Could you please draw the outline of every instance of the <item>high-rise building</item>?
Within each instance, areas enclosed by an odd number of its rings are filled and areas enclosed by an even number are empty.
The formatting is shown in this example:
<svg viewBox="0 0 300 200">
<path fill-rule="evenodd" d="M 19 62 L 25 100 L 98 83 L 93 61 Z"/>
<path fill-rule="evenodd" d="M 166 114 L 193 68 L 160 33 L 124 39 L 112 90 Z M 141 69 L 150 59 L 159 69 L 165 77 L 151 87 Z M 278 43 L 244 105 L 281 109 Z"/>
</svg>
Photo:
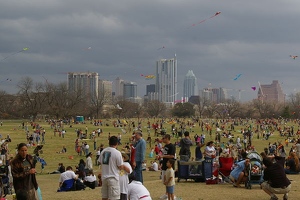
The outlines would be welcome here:
<svg viewBox="0 0 300 200">
<path fill-rule="evenodd" d="M 184 98 L 188 98 L 192 96 L 198 95 L 197 79 L 192 70 L 189 70 L 185 77 L 184 81 L 183 90 L 183 96 Z"/>
<path fill-rule="evenodd" d="M 280 83 L 279 84 L 278 80 L 274 80 L 273 79 L 272 84 L 266 85 L 260 85 L 259 83 L 258 98 L 258 99 L 262 101 L 263 102 L 269 102 L 284 103 L 285 101 L 285 96 L 283 92 Z"/>
<path fill-rule="evenodd" d="M 98 98 L 98 73 L 94 72 L 69 72 L 68 74 L 68 78 L 67 83 L 69 92 L 82 92 L 82 93 L 89 102 L 90 102 L 95 99 Z"/>
<path fill-rule="evenodd" d="M 149 84 L 151 85 L 146 85 L 146 95 L 148 95 L 148 93 L 152 93 L 155 92 L 155 84 Z"/>
<path fill-rule="evenodd" d="M 204 88 L 202 91 L 201 97 L 204 98 L 209 101 L 216 103 L 221 103 L 225 101 L 228 97 L 226 89 L 222 88 Z"/>
<path fill-rule="evenodd" d="M 123 95 L 125 99 L 133 99 L 137 98 L 137 84 L 134 82 L 126 82 L 128 83 L 124 83 L 123 88 L 124 86 L 123 91 Z"/>
<path fill-rule="evenodd" d="M 117 77 L 114 81 L 113 85 L 114 85 L 115 98 L 116 97 L 122 96 L 123 97 L 124 81 L 125 80 L 123 80 L 119 77 Z"/>
<path fill-rule="evenodd" d="M 177 90 L 177 63 L 176 54 L 175 57 L 171 59 L 162 59 L 156 62 L 156 79 L 155 90 L 158 94 L 158 100 L 165 103 L 172 104 L 175 102 L 178 93 Z"/>
<path fill-rule="evenodd" d="M 99 80 L 99 97 L 103 99 L 104 104 L 111 104 L 112 102 L 112 81 L 103 80 Z"/>
</svg>

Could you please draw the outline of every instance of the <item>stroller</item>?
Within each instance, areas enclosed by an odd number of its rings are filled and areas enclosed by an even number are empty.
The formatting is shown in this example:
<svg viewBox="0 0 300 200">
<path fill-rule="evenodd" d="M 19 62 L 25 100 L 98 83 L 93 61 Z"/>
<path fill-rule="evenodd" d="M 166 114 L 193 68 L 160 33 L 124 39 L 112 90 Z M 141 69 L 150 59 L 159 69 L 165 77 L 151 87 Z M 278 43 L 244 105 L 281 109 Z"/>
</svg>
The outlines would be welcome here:
<svg viewBox="0 0 300 200">
<path fill-rule="evenodd" d="M 256 151 L 252 152 L 247 155 L 248 159 L 250 159 L 250 164 L 247 170 L 246 168 L 247 173 L 248 171 L 248 178 L 246 182 L 245 183 L 245 188 L 250 189 L 252 188 L 252 184 L 260 184 L 262 181 L 263 173 L 263 169 L 262 158 Z"/>
<path fill-rule="evenodd" d="M 1 165 L 0 168 L 0 183 L 1 187 L 0 194 L 0 198 L 3 197 L 4 197 L 9 194 L 12 194 L 12 188 L 9 182 L 8 167 L 7 165 Z"/>
</svg>

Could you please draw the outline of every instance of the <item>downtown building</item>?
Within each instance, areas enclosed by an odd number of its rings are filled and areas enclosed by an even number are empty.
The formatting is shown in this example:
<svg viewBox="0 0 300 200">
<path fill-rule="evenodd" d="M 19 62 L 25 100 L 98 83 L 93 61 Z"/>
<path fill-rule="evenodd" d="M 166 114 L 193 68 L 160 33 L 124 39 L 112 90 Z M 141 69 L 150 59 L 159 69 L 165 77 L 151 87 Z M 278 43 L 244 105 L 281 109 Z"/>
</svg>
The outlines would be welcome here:
<svg viewBox="0 0 300 200">
<path fill-rule="evenodd" d="M 194 96 L 198 95 L 197 79 L 192 70 L 189 70 L 186 75 L 184 80 L 183 91 L 183 97 L 186 99 L 191 98 L 189 97 Z"/>
<path fill-rule="evenodd" d="M 280 83 L 279 84 L 278 80 L 273 80 L 271 84 L 259 85 L 259 88 L 257 96 L 259 101 L 266 102 L 283 103 L 285 102 L 285 95 L 282 90 Z"/>
<path fill-rule="evenodd" d="M 216 103 L 223 103 L 228 97 L 227 90 L 224 88 L 204 88 L 201 92 L 201 98 L 202 98 L 211 102 Z"/>
<path fill-rule="evenodd" d="M 157 61 L 156 62 L 156 75 L 155 73 L 156 78 L 155 91 L 157 95 L 159 101 L 169 105 L 173 105 L 176 100 L 177 94 L 178 94 L 177 89 L 177 62 L 176 55 L 171 59 L 161 59 Z"/>
<path fill-rule="evenodd" d="M 98 97 L 98 77 L 99 77 L 98 73 L 94 72 L 69 72 L 68 75 L 67 84 L 69 93 L 70 92 L 80 92 L 87 100 L 87 102 L 91 102 L 97 99 Z"/>
<path fill-rule="evenodd" d="M 112 104 L 112 81 L 104 80 L 99 80 L 99 95 L 98 93 L 99 99 L 102 99 L 104 104 Z"/>
</svg>

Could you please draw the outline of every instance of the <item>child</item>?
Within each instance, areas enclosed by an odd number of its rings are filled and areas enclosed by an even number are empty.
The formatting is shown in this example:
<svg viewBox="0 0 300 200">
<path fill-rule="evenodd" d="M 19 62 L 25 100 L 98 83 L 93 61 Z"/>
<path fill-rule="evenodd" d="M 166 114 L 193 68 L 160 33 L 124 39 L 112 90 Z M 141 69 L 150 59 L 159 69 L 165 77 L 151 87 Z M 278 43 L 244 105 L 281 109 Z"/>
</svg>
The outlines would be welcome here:
<svg viewBox="0 0 300 200">
<path fill-rule="evenodd" d="M 120 200 L 127 200 L 128 196 L 127 198 L 128 190 L 128 186 L 129 182 L 128 175 L 132 173 L 132 169 L 130 164 L 128 163 L 129 157 L 127 153 L 123 152 L 121 152 L 122 154 L 123 162 L 124 160 L 123 165 L 125 166 L 124 169 L 120 170 L 119 178 L 120 188 Z"/>
<path fill-rule="evenodd" d="M 166 191 L 168 196 L 168 200 L 174 200 L 174 194 L 175 178 L 175 174 L 173 168 L 175 161 L 174 159 L 169 159 L 166 164 L 167 166 L 167 171 L 166 169 L 164 180 L 165 180 L 164 185 L 166 185 Z"/>
</svg>

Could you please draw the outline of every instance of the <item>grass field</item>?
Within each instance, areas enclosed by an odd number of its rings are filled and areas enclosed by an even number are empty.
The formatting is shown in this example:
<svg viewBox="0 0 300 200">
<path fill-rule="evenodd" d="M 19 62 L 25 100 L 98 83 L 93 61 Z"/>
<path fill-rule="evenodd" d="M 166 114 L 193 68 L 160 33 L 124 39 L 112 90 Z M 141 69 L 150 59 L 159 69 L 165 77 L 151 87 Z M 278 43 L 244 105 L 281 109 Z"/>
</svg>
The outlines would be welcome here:
<svg viewBox="0 0 300 200">
<path fill-rule="evenodd" d="M 38 121 L 39 124 L 46 129 L 45 144 L 43 148 L 43 152 L 40 156 L 46 160 L 47 164 L 43 173 L 36 176 L 43 195 L 43 199 L 47 200 L 58 199 L 101 199 L 100 187 L 94 190 L 88 189 L 84 191 L 80 191 L 61 193 L 57 193 L 59 175 L 54 174 L 50 176 L 49 172 L 56 170 L 59 162 L 63 162 L 65 166 L 76 166 L 81 158 L 85 159 L 85 156 L 78 156 L 74 149 L 76 134 L 75 129 L 78 128 L 84 131 L 86 126 L 88 126 L 88 132 L 98 128 L 89 123 L 85 124 L 73 124 L 72 129 L 68 126 L 64 126 L 66 133 L 65 138 L 59 137 L 57 133 L 54 137 L 53 130 L 48 123 L 42 121 Z M 191 180 L 181 180 L 178 184 L 176 181 L 175 195 L 185 200 L 198 200 L 203 199 L 207 200 L 222 199 L 270 199 L 259 187 L 259 185 L 253 185 L 251 190 L 243 188 L 235 188 L 228 184 L 207 185 L 204 183 L 197 183 Z M 21 142 L 26 142 L 26 135 L 24 130 L 21 126 L 22 121 L 15 121 L 5 120 L 0 128 L 0 133 L 4 139 L 8 133 L 13 141 L 9 144 L 10 154 L 14 155 L 16 145 Z M 159 178 L 160 173 L 147 171 L 143 173 L 144 177 L 144 183 L 150 192 L 153 199 L 158 199 L 164 192 L 164 187 Z M 122 132 L 120 128 L 116 128 L 112 126 L 112 120 L 105 121 L 110 126 L 102 126 L 103 134 L 97 140 L 97 147 L 101 144 L 108 145 L 108 133 L 115 135 Z M 253 139 L 253 144 L 258 152 L 262 152 L 263 148 L 268 146 L 269 142 L 274 143 L 285 139 L 280 137 L 277 131 L 269 140 Z M 288 176 L 292 180 L 292 189 L 289 199 L 298 199 L 300 195 L 300 175 Z M 203 134 L 197 125 L 192 130 L 191 135 L 192 139 L 195 134 Z M 130 133 L 122 134 L 122 143 L 129 142 Z M 147 120 L 144 120 L 142 124 L 145 140 L 147 137 L 145 125 Z M 146 156 L 147 164 L 151 160 L 148 156 L 151 149 L 148 144 Z M 67 153 L 62 154 L 56 153 L 61 150 L 64 145 L 67 149 Z M 93 140 L 86 140 L 90 146 L 90 150 L 93 150 Z M 171 125 L 166 123 L 167 133 L 170 133 Z M 155 138 L 153 129 L 151 131 L 152 142 Z M 39 172 L 41 169 L 39 162 L 36 167 Z M 94 165 L 94 170 L 97 175 L 98 167 Z M 240 135 L 239 131 L 233 132 L 235 136 Z M 227 142 L 228 139 L 222 138 L 220 142 Z M 209 136 L 206 132 L 206 141 L 210 140 Z M 34 146 L 32 149 L 29 149 L 29 153 L 33 153 Z M 215 131 L 214 127 L 212 136 L 214 139 Z M 172 138 L 172 142 L 178 141 L 176 138 Z M 10 194 L 6 199 L 13 199 Z M 241 126 L 234 129 L 240 131 Z M 33 130 L 28 123 L 31 133 Z M 193 146 L 192 152 L 193 154 L 195 146 Z M 178 155 L 179 148 L 176 150 Z M 154 119 L 149 121 L 153 123 Z M 290 143 L 289 148 L 292 147 Z M 122 147 L 118 147 L 120 150 Z"/>
</svg>

